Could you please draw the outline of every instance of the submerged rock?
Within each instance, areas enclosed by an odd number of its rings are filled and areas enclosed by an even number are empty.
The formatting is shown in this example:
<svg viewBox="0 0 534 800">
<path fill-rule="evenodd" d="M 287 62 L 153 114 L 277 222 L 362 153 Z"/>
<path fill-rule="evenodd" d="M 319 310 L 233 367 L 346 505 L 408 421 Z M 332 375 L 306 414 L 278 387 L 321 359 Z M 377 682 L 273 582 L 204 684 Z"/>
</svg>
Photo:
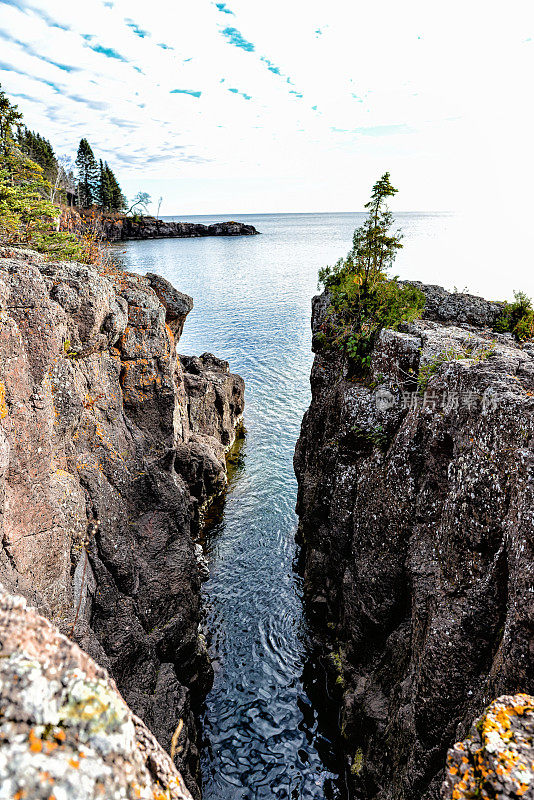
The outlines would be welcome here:
<svg viewBox="0 0 534 800">
<path fill-rule="evenodd" d="M 295 456 L 305 598 L 314 631 L 332 657 L 327 660 L 339 691 L 343 732 L 357 796 L 379 800 L 435 800 L 439 795 L 447 749 L 467 732 L 472 719 L 497 695 L 534 690 L 534 669 L 531 655 L 534 614 L 533 502 L 534 496 L 534 350 L 492 330 L 501 305 L 423 285 L 428 300 L 424 318 L 397 331 L 383 330 L 374 345 L 370 375 L 366 381 L 355 380 L 343 355 L 327 348 L 318 336 L 328 309 L 328 295 L 313 299 L 313 325 L 316 354 L 311 376 L 312 403 L 304 418 Z"/>
<path fill-rule="evenodd" d="M 206 505 L 226 484 L 225 450 L 232 442 L 243 411 L 243 381 L 206 363 L 202 378 L 191 384 L 176 354 L 176 342 L 192 302 L 156 275 L 147 277 L 111 270 L 103 272 L 82 264 L 46 261 L 32 252 L 4 253 L 0 266 L 0 579 L 9 592 L 21 594 L 111 672 L 126 701 L 168 750 L 179 719 L 185 724 L 180 749 L 175 759 L 191 792 L 198 797 L 198 745 L 193 709 L 211 686 L 212 673 L 203 639 L 199 634 L 201 577 L 194 539 L 200 517 L 199 504 Z"/>
</svg>

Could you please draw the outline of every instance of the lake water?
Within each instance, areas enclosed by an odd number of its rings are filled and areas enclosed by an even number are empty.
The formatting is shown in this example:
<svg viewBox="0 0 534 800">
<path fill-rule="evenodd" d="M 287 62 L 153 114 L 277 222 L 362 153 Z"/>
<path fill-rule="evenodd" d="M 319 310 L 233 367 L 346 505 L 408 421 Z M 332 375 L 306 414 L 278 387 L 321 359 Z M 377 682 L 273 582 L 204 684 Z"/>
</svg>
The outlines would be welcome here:
<svg viewBox="0 0 534 800">
<path fill-rule="evenodd" d="M 317 675 L 302 608 L 300 580 L 294 571 L 296 517 L 294 511 L 297 489 L 291 461 L 302 417 L 309 404 L 310 340 L 310 300 L 316 292 L 317 270 L 347 254 L 354 228 L 361 223 L 363 214 L 254 215 L 235 217 L 260 229 L 262 236 L 164 240 L 125 243 L 123 256 L 127 269 L 138 272 L 156 271 L 195 299 L 178 350 L 187 355 L 210 351 L 230 362 L 231 369 L 246 380 L 246 437 L 238 455 L 222 513 L 212 523 L 205 539 L 211 574 L 203 589 L 206 620 L 216 679 L 205 706 L 203 766 L 205 800 L 288 798 L 296 799 L 346 798 L 342 764 L 321 675 Z M 430 272 L 429 257 L 447 243 L 451 216 L 407 214 L 397 218 L 405 234 L 405 248 L 397 262 L 399 276 L 441 282 L 439 271 Z M 225 217 L 189 217 L 181 220 L 213 222 Z"/>
</svg>

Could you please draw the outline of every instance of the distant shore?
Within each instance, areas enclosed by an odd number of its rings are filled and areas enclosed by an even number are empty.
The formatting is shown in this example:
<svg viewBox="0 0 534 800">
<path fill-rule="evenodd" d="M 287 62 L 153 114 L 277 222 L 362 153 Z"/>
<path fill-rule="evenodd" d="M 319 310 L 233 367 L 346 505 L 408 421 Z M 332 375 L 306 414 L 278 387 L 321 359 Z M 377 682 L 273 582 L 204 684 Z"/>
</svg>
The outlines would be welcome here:
<svg viewBox="0 0 534 800">
<path fill-rule="evenodd" d="M 90 231 L 97 232 L 102 239 L 109 242 L 166 238 L 189 238 L 215 236 L 245 236 L 256 235 L 260 233 L 254 226 L 234 221 L 219 222 L 207 225 L 201 223 L 181 222 L 168 222 L 149 216 L 141 216 L 135 215 L 131 217 L 120 214 L 104 214 L 88 209 L 67 208 L 63 210 L 59 224 L 60 230 L 75 232 Z"/>
</svg>

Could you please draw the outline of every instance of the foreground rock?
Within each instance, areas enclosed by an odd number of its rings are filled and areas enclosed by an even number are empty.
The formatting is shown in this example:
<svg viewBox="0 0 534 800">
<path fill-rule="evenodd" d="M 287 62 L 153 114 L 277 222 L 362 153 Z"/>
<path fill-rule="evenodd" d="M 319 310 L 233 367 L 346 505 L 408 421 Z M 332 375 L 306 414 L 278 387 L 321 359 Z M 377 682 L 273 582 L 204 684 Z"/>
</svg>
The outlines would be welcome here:
<svg viewBox="0 0 534 800">
<path fill-rule="evenodd" d="M 534 690 L 534 663 L 531 656 L 534 621 L 533 497 L 534 479 L 534 349 L 491 331 L 501 306 L 464 295 L 450 295 L 437 287 L 423 287 L 428 299 L 426 318 L 404 328 L 403 332 L 383 331 L 374 347 L 370 379 L 364 383 L 353 380 L 343 357 L 338 352 L 318 349 L 311 373 L 312 403 L 304 419 L 295 457 L 306 604 L 316 633 L 331 655 L 327 660 L 339 687 L 343 730 L 357 796 L 385 800 L 438 798 L 447 749 L 466 733 L 472 720 L 498 695 Z M 329 302 L 324 294 L 313 301 L 313 327 L 316 346 Z"/>
<path fill-rule="evenodd" d="M 170 800 L 192 800 L 173 763 L 140 719 L 130 711 L 107 672 L 42 617 L 28 608 L 23 598 L 8 595 L 0 584 L 0 797 L 34 800 L 100 800 L 104 797 L 119 800 L 166 798 Z M 179 734 L 174 747 L 180 747 Z"/>
<path fill-rule="evenodd" d="M 140 716 L 167 750 L 180 718 L 185 723 L 180 752 L 175 759 L 191 792 L 198 796 L 198 755 L 193 708 L 210 687 L 212 671 L 200 631 L 200 555 L 194 539 L 203 508 L 226 483 L 224 452 L 232 443 L 243 412 L 243 381 L 229 374 L 228 365 L 208 355 L 201 358 L 194 392 L 176 354 L 176 341 L 192 302 L 160 277 L 97 271 L 81 264 L 46 262 L 33 253 L 4 254 L 0 264 L 0 578 L 9 592 L 23 595 L 112 674 L 128 705 Z"/>
<path fill-rule="evenodd" d="M 502 800 L 515 800 L 519 798 L 531 800 L 534 796 L 534 697 L 520 694 L 513 697 L 504 696 L 493 702 L 471 728 L 468 739 L 455 745 L 450 749 L 447 757 L 446 776 L 441 792 L 442 800 L 468 800 L 472 798 L 498 798 Z"/>
<path fill-rule="evenodd" d="M 223 222 L 206 225 L 199 223 L 175 222 L 167 222 L 148 216 L 127 217 L 122 215 L 108 215 L 103 217 L 95 212 L 71 209 L 66 209 L 62 214 L 60 221 L 60 231 L 82 232 L 94 230 L 107 241 L 139 240 L 165 238 L 192 238 L 212 236 L 241 236 L 256 235 L 260 232 L 253 226 L 234 221 Z"/>
</svg>

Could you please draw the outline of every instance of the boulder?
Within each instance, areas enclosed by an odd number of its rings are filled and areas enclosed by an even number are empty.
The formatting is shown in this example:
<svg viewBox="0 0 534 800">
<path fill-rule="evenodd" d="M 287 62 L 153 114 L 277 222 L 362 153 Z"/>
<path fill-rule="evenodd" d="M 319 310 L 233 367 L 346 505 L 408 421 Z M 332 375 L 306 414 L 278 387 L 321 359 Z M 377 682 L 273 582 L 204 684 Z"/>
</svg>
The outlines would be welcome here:
<svg viewBox="0 0 534 800">
<path fill-rule="evenodd" d="M 441 800 L 468 800 L 472 798 L 498 798 L 502 800 L 515 800 L 519 798 L 530 800 L 534 797 L 534 697 L 524 694 L 512 696 L 503 696 L 494 701 L 472 725 L 468 738 L 455 744 L 448 752 L 444 783 L 441 789 Z"/>
<path fill-rule="evenodd" d="M 143 722 L 129 709 L 109 674 L 75 644 L 62 634 L 47 620 L 28 607 L 24 598 L 7 594 L 0 584 L 0 792 L 3 797 L 37 800 L 100 800 L 103 796 L 120 800 L 153 800 L 158 797 L 174 800 L 191 800 L 191 796 L 171 758 L 162 748 Z M 183 726 L 179 723 L 174 747 L 178 749 Z"/>
</svg>

